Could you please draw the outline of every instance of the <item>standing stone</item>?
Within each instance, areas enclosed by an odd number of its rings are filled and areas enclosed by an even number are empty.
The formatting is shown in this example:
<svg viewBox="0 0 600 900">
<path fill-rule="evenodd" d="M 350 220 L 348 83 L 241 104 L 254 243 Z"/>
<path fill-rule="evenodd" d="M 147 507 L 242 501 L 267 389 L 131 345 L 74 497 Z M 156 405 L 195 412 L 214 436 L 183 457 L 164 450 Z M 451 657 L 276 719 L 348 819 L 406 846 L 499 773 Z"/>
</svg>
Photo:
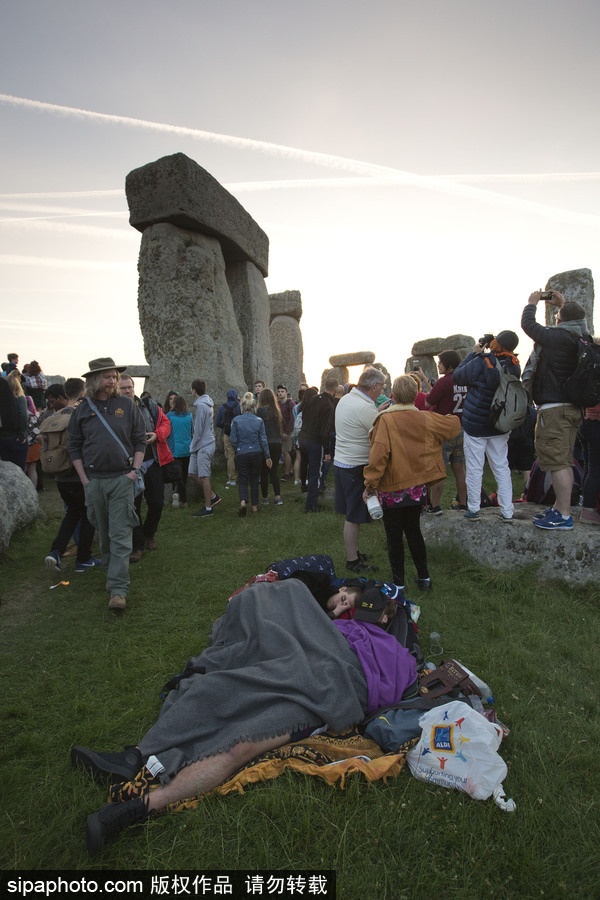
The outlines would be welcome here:
<svg viewBox="0 0 600 900">
<path fill-rule="evenodd" d="M 269 295 L 270 307 L 270 339 L 273 362 L 273 387 L 280 383 L 286 386 L 290 395 L 297 397 L 299 386 L 303 379 L 303 345 L 299 322 L 302 315 L 301 292 L 296 290 L 290 290 Z"/>
<path fill-rule="evenodd" d="M 587 268 L 572 270 L 557 274 L 548 279 L 545 290 L 555 290 L 561 293 L 567 302 L 573 301 L 578 303 L 584 308 L 589 331 L 594 334 L 594 284 L 591 270 Z M 546 305 L 546 325 L 555 325 L 555 317 L 556 307 Z"/>
<path fill-rule="evenodd" d="M 298 321 L 290 316 L 276 316 L 271 323 L 270 329 L 271 343 L 273 355 L 273 387 L 280 383 L 286 386 L 292 397 L 297 397 L 299 386 L 303 377 L 302 371 L 303 365 L 303 348 L 302 337 Z"/>
<path fill-rule="evenodd" d="M 261 379 L 267 386 L 271 386 L 273 379 L 273 361 L 269 331 L 271 310 L 269 297 L 264 279 L 256 266 L 249 262 L 233 262 L 227 265 L 226 275 L 232 298 L 237 321 L 243 340 L 243 372 L 248 389 L 253 390 L 255 380 Z"/>
<path fill-rule="evenodd" d="M 436 337 L 418 341 L 413 344 L 411 356 L 407 358 L 405 365 L 405 374 L 414 370 L 414 359 L 418 359 L 420 366 L 428 379 L 439 377 L 435 358 L 444 350 L 456 350 L 463 360 L 471 351 L 475 343 L 475 338 L 462 334 L 453 334 L 446 338 Z"/>
<path fill-rule="evenodd" d="M 185 230 L 167 223 L 149 226 L 144 232 L 140 248 L 138 306 L 145 353 L 151 372 L 145 387 L 159 401 L 171 389 L 183 391 L 190 401 L 190 386 L 193 379 L 200 378 L 206 381 L 208 394 L 214 399 L 216 409 L 225 399 L 227 390 L 233 387 L 243 393 L 246 384 L 242 366 L 243 343 L 225 273 L 225 262 L 217 239 Z"/>
<path fill-rule="evenodd" d="M 349 382 L 349 372 L 347 367 L 337 366 L 332 368 L 324 370 L 321 376 L 320 388 L 321 392 L 325 389 L 325 383 L 328 377 L 333 377 L 337 378 L 339 384 L 343 386 Z"/>
</svg>

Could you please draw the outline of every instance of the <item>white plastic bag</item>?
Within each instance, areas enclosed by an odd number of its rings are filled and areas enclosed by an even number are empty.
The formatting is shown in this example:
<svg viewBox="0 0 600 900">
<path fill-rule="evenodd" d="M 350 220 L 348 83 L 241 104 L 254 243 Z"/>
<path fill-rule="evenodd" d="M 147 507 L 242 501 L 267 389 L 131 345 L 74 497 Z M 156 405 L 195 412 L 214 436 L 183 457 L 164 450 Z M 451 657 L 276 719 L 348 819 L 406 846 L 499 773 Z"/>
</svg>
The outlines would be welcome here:
<svg viewBox="0 0 600 900">
<path fill-rule="evenodd" d="M 453 701 L 428 711 L 420 718 L 419 723 L 423 731 L 419 742 L 406 756 L 412 773 L 416 778 L 445 787 L 458 789 L 477 799 L 488 799 L 508 774 L 506 764 L 497 752 L 502 739 L 502 730 L 499 725 L 493 724 L 467 704 L 459 701 Z"/>
</svg>

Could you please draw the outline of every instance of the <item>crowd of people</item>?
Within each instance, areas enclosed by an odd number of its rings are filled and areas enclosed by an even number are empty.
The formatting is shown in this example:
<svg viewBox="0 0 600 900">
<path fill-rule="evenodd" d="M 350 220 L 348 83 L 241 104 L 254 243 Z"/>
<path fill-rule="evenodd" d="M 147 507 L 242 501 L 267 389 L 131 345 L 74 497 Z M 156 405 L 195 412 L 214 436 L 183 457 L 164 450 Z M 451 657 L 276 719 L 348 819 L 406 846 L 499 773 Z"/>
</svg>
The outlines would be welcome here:
<svg viewBox="0 0 600 900">
<path fill-rule="evenodd" d="M 156 535 L 163 511 L 166 484 L 172 484 L 172 506 L 187 508 L 187 478 L 197 483 L 205 504 L 192 517 L 208 520 L 221 500 L 211 483 L 216 428 L 221 431 L 227 470 L 227 487 L 238 489 L 238 515 L 257 514 L 263 505 L 282 506 L 281 482 L 293 482 L 305 496 L 304 513 L 318 514 L 328 472 L 333 467 L 336 512 L 342 515 L 346 566 L 355 583 L 304 572 L 294 583 L 267 577 L 234 594 L 216 628 L 213 642 L 184 674 L 185 684 L 168 695 L 158 720 L 135 746 L 110 755 L 75 746 L 72 763 L 99 778 L 134 783 L 142 769 L 161 784 L 133 798 L 125 794 L 87 818 L 88 849 L 95 854 L 127 825 L 142 821 L 176 801 L 211 791 L 253 757 L 322 727 L 344 728 L 360 722 L 366 714 L 401 700 L 415 676 L 414 659 L 385 629 L 405 599 L 405 538 L 422 592 L 433 588 L 421 526 L 422 514 L 439 516 L 448 463 L 457 484 L 453 506 L 469 524 L 480 519 L 483 472 L 486 459 L 496 480 L 500 522 L 511 523 L 514 513 L 511 465 L 528 472 L 536 461 L 551 477 L 555 500 L 551 507 L 534 515 L 533 526 L 550 531 L 572 529 L 573 446 L 580 441 L 584 465 L 580 523 L 600 525 L 600 404 L 582 410 L 567 399 L 564 385 L 577 366 L 579 336 L 591 341 L 582 307 L 553 292 L 533 292 L 522 314 L 522 329 L 536 344 L 525 369 L 532 402 L 520 435 L 498 430 L 490 412 L 502 372 L 521 378 L 517 334 L 509 329 L 480 339 L 463 360 L 455 349 L 439 353 L 439 379 L 427 379 L 422 369 L 397 377 L 386 395 L 387 377 L 377 366 L 366 366 L 356 384 L 341 385 L 330 376 L 320 390 L 303 383 L 295 400 L 281 383 L 273 390 L 260 379 L 241 398 L 233 387 L 215 413 L 206 381 L 196 378 L 189 387 L 194 409 L 178 390 L 170 390 L 162 405 L 146 393 L 136 396 L 133 378 L 109 356 L 92 360 L 83 376 L 48 386 L 37 362 L 19 371 L 17 355 L 10 353 L 0 381 L 0 456 L 33 476 L 34 444 L 47 456 L 50 434 L 57 440 L 52 469 L 66 512 L 44 564 L 59 572 L 71 537 L 77 537 L 76 573 L 103 566 L 111 610 L 125 609 L 130 565 L 157 548 Z M 366 579 L 375 569 L 359 547 L 361 526 L 382 517 L 392 580 L 370 595 Z M 536 323 L 536 306 L 542 299 L 557 309 L 555 326 Z M 91 556 L 95 531 L 99 537 L 100 559 Z"/>
<path fill-rule="evenodd" d="M 581 524 L 599 525 L 600 455 L 600 406 L 582 409 L 568 402 L 563 386 L 577 364 L 578 335 L 591 340 L 582 307 L 552 290 L 542 298 L 557 310 L 555 326 L 540 325 L 534 316 L 542 293 L 534 291 L 522 313 L 521 328 L 536 344 L 524 372 L 531 399 L 525 422 L 512 433 L 497 430 L 490 411 L 502 371 L 521 378 L 517 334 L 511 329 L 483 337 L 463 359 L 455 349 L 439 353 L 437 379 L 428 380 L 421 367 L 396 379 L 386 395 L 387 376 L 377 367 L 366 366 L 356 384 L 340 385 L 334 376 L 326 378 L 320 390 L 303 382 L 295 399 L 281 382 L 272 390 L 261 378 L 241 398 L 233 387 L 216 410 L 205 380 L 195 379 L 190 386 L 192 409 L 181 391 L 170 390 L 162 405 L 146 393 L 137 398 L 133 378 L 110 357 L 92 360 L 84 376 L 49 386 L 37 360 L 18 369 L 18 355 L 9 353 L 0 378 L 0 456 L 22 468 L 38 489 L 44 484 L 39 451 L 46 446 L 46 420 L 69 435 L 67 464 L 55 476 L 66 514 L 45 563 L 58 572 L 73 533 L 77 544 L 76 572 L 102 564 L 106 570 L 111 609 L 125 608 L 130 565 L 157 548 L 156 536 L 165 502 L 165 484 L 173 485 L 169 500 L 175 508 L 188 508 L 188 478 L 199 486 L 204 504 L 191 516 L 208 520 L 223 498 L 212 488 L 211 469 L 216 447 L 215 430 L 221 434 L 227 470 L 226 488 L 238 488 L 238 515 L 257 514 L 262 506 L 282 506 L 281 482 L 292 482 L 305 496 L 304 513 L 319 513 L 329 471 L 334 473 L 335 511 L 344 516 L 343 537 L 348 571 L 361 575 L 375 570 L 359 547 L 360 526 L 370 522 L 369 501 L 378 497 L 394 584 L 404 589 L 404 537 L 411 553 L 420 590 L 432 589 L 420 514 L 442 515 L 441 501 L 448 463 L 457 485 L 452 507 L 471 523 L 480 519 L 480 507 L 491 502 L 481 487 L 486 459 L 498 486 L 494 499 L 502 522 L 511 523 L 515 509 L 510 470 L 518 467 L 524 474 L 524 500 L 529 472 L 534 464 L 550 474 L 555 503 L 533 517 L 534 526 L 547 530 L 572 529 L 573 449 L 577 444 L 583 464 Z M 94 529 L 98 531 L 101 559 L 91 556 Z"/>
</svg>

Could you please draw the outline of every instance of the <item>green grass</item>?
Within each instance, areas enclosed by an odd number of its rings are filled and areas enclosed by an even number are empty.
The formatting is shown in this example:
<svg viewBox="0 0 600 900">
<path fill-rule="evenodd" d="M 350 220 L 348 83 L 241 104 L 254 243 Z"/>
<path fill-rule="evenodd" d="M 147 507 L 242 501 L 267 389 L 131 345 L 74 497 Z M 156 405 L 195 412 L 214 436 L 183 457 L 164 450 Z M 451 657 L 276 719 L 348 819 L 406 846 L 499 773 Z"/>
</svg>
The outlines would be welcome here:
<svg viewBox="0 0 600 900">
<path fill-rule="evenodd" d="M 159 549 L 131 568 L 132 583 L 124 615 L 110 613 L 101 570 L 75 575 L 73 559 L 63 562 L 63 577 L 70 585 L 48 590 L 58 580 L 42 566 L 60 521 L 61 507 L 52 481 L 40 501 L 47 515 L 13 537 L 9 550 L 0 556 L 1 724 L 0 867 L 4 869 L 127 869 L 335 868 L 342 900 L 365 898 L 594 897 L 600 895 L 600 818 L 598 781 L 600 592 L 596 586 L 574 589 L 557 582 L 538 582 L 535 568 L 502 574 L 480 567 L 451 547 L 429 552 L 434 591 L 429 595 L 408 594 L 421 603 L 420 638 L 427 655 L 429 632 L 439 631 L 446 655 L 462 660 L 493 687 L 499 717 L 511 730 L 500 751 L 508 766 L 505 790 L 518 803 L 515 814 L 504 813 L 493 804 L 417 782 L 406 770 L 387 784 L 350 779 L 344 790 L 289 772 L 273 782 L 249 788 L 244 796 L 208 797 L 197 810 L 158 817 L 147 826 L 129 829 L 97 859 L 88 860 L 84 838 L 85 816 L 105 802 L 105 791 L 69 767 L 69 749 L 74 742 L 110 751 L 137 740 L 158 715 L 160 686 L 206 645 L 208 630 L 231 592 L 279 557 L 312 552 L 329 553 L 343 573 L 342 521 L 327 498 L 321 515 L 305 516 L 299 489 L 283 484 L 284 504 L 238 520 L 236 494 L 223 489 L 225 476 L 217 472 L 214 485 L 225 498 L 211 520 L 193 520 L 189 510 L 165 509 L 157 537 Z M 374 554 L 381 578 L 390 576 L 382 524 L 362 528 L 361 550 Z M 407 584 L 416 577 L 409 562 Z M 449 507 L 449 486 L 441 504 Z"/>
</svg>

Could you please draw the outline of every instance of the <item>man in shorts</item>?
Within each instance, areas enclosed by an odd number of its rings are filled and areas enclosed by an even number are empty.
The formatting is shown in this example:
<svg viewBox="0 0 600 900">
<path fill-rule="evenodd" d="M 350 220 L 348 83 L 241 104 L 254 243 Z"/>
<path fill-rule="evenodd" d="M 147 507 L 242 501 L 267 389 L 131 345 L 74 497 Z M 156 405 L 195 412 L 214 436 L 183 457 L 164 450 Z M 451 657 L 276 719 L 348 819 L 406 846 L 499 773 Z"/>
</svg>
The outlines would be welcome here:
<svg viewBox="0 0 600 900">
<path fill-rule="evenodd" d="M 335 482 L 335 511 L 345 515 L 344 540 L 346 550 L 347 568 L 353 572 L 375 571 L 373 567 L 367 565 L 367 557 L 358 550 L 359 525 L 370 521 L 369 513 L 362 497 L 364 488 L 363 470 L 369 460 L 370 442 L 369 434 L 377 413 L 376 400 L 383 390 L 385 380 L 380 370 L 368 366 L 361 374 L 357 386 L 339 400 L 335 414 L 336 441 L 334 462 Z"/>
<path fill-rule="evenodd" d="M 425 409 L 429 409 L 442 415 L 457 415 L 462 420 L 462 407 L 468 390 L 467 386 L 454 384 L 452 373 L 461 361 L 458 352 L 454 350 L 445 350 L 438 355 L 438 370 L 440 376 L 426 396 Z M 445 466 L 450 463 L 455 478 L 457 491 L 457 509 L 466 510 L 466 493 L 464 443 L 464 432 L 461 427 L 461 432 L 454 438 L 442 444 L 442 452 Z M 439 516 L 442 512 L 440 504 L 445 478 L 430 487 L 430 505 L 429 512 Z"/>
<path fill-rule="evenodd" d="M 190 457 L 188 474 L 203 490 L 205 506 L 192 516 L 199 518 L 206 518 L 213 515 L 213 507 L 221 501 L 220 495 L 213 492 L 210 479 L 212 459 L 215 451 L 215 440 L 213 428 L 213 402 L 206 392 L 206 384 L 203 380 L 195 379 L 191 385 L 195 413 L 194 424 L 194 432 L 190 448 Z"/>
<path fill-rule="evenodd" d="M 532 385 L 533 400 L 539 406 L 535 432 L 535 446 L 541 470 L 550 472 L 556 500 L 553 507 L 534 516 L 534 525 L 545 530 L 572 530 L 571 502 L 573 483 L 573 448 L 577 432 L 582 420 L 582 410 L 565 401 L 564 388 L 565 381 L 575 370 L 578 356 L 577 339 L 580 335 L 587 336 L 588 330 L 583 308 L 575 302 L 565 303 L 564 297 L 557 291 L 544 292 L 551 296 L 542 298 L 557 309 L 555 327 L 546 327 L 536 322 L 536 308 L 542 297 L 542 292 L 536 291 L 531 294 L 522 314 L 521 325 L 523 330 L 535 343 L 534 351 L 527 365 L 535 368 Z"/>
</svg>

